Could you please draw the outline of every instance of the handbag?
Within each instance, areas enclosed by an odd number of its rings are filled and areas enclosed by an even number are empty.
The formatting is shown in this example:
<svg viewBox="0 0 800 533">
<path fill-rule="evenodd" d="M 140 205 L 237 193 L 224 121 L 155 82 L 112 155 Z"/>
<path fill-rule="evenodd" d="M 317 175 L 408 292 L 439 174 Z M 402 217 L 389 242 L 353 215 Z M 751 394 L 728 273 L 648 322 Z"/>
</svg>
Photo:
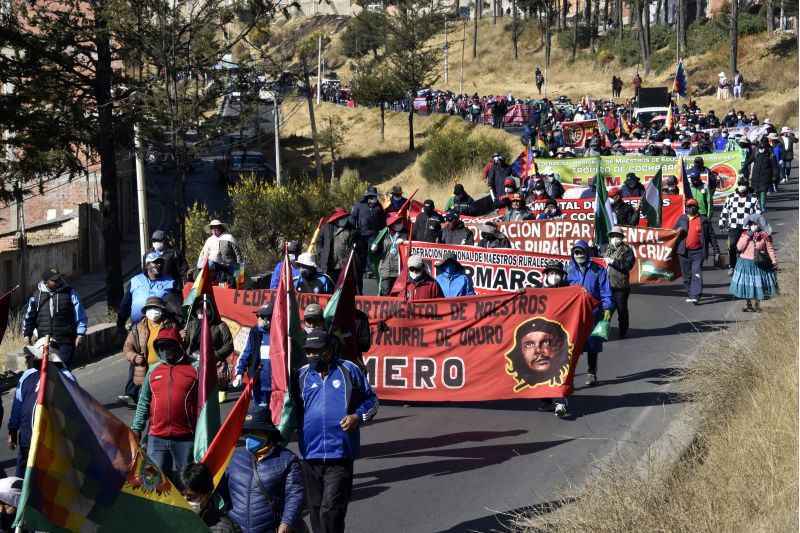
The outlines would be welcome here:
<svg viewBox="0 0 800 533">
<path fill-rule="evenodd" d="M 605 341 L 608 341 L 610 323 L 608 320 L 600 320 L 595 326 L 590 335 L 591 336 L 599 337 Z"/>
<path fill-rule="evenodd" d="M 759 269 L 771 271 L 775 268 L 770 257 L 765 248 L 758 248 L 757 244 L 754 244 L 755 250 L 754 258 L 754 262 Z"/>
</svg>

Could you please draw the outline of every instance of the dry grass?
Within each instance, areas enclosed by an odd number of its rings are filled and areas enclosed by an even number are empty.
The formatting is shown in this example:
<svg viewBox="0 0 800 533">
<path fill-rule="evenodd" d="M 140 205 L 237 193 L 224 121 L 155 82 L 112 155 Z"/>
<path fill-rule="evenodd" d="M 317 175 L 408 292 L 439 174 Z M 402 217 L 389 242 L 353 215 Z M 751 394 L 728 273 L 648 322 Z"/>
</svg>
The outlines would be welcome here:
<svg viewBox="0 0 800 533">
<path fill-rule="evenodd" d="M 798 530 L 798 381 L 797 366 L 798 344 L 798 289 L 797 244 L 784 251 L 782 279 L 783 296 L 765 305 L 764 317 L 754 322 L 744 323 L 711 339 L 686 372 L 685 382 L 693 397 L 698 430 L 693 444 L 673 467 L 653 461 L 639 471 L 619 463 L 603 469 L 574 504 L 567 505 L 551 515 L 534 516 L 524 521 L 520 531 L 584 532 L 652 531 L 663 532 L 785 532 Z M 797 243 L 796 233 L 791 242 Z"/>
<path fill-rule="evenodd" d="M 11 354 L 19 352 L 26 343 L 22 334 L 22 312 L 12 312 L 9 317 L 9 321 L 2 343 L 0 343 L 0 353 L 5 354 Z M 0 372 L 5 371 L 5 358 L 0 358 Z"/>
</svg>

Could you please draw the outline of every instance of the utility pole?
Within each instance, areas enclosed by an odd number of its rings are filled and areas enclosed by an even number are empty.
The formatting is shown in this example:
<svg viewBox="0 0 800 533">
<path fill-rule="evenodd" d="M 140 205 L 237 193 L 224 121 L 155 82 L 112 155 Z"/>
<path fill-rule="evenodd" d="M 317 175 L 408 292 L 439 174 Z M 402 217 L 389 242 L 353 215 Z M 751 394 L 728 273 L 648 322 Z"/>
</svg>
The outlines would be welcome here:
<svg viewBox="0 0 800 533">
<path fill-rule="evenodd" d="M 449 47 L 448 38 L 447 19 L 445 16 L 444 25 L 445 42 L 444 47 L 444 83 L 447 84 L 449 80 L 449 74 L 448 55 Z"/>
<path fill-rule="evenodd" d="M 135 160 L 137 195 L 137 203 L 140 249 L 140 255 L 143 256 L 148 248 L 148 232 L 147 201 L 145 169 L 140 136 L 138 125 L 134 125 L 134 138 Z"/>
<path fill-rule="evenodd" d="M 280 149 L 280 118 L 279 103 L 277 94 L 273 93 L 273 114 L 274 126 L 275 148 L 275 161 L 276 181 L 276 185 L 281 186 L 282 184 Z"/>
<path fill-rule="evenodd" d="M 463 71 L 464 63 L 464 59 L 466 43 L 466 19 L 462 19 L 463 21 L 462 49 L 461 53 L 460 70 L 460 83 L 459 94 L 463 94 L 464 70 Z"/>
<path fill-rule="evenodd" d="M 321 33 L 318 37 L 318 65 L 317 88 L 316 102 L 318 106 L 321 102 L 321 95 L 322 73 L 322 56 L 321 52 L 322 42 L 322 36 Z"/>
<path fill-rule="evenodd" d="M 17 228 L 19 236 L 20 262 L 19 260 L 20 276 L 20 283 L 23 295 L 27 295 L 27 282 L 28 278 L 27 259 L 27 242 L 23 200 L 23 194 L 20 182 L 17 180 L 14 190 L 14 194 L 17 214 Z"/>
</svg>

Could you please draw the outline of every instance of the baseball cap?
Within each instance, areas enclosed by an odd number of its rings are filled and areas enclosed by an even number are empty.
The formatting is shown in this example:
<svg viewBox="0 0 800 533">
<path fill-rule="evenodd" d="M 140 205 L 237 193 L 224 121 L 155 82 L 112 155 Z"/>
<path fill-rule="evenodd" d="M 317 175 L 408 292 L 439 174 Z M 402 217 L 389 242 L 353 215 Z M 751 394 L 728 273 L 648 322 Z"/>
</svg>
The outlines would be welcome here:
<svg viewBox="0 0 800 533">
<path fill-rule="evenodd" d="M 323 311 L 320 305 L 315 303 L 307 305 L 304 311 L 304 318 L 322 317 Z"/>
<path fill-rule="evenodd" d="M 161 253 L 157 252 L 149 252 L 145 257 L 145 263 L 153 263 L 158 261 L 162 261 L 163 262 L 164 260 Z"/>
<path fill-rule="evenodd" d="M 423 261 L 422 256 L 416 254 L 411 256 L 408 259 L 408 267 L 418 268 L 422 268 L 424 264 Z"/>
<path fill-rule="evenodd" d="M 304 350 L 322 350 L 330 344 L 330 335 L 325 330 L 316 328 L 307 334 L 304 346 Z"/>
</svg>

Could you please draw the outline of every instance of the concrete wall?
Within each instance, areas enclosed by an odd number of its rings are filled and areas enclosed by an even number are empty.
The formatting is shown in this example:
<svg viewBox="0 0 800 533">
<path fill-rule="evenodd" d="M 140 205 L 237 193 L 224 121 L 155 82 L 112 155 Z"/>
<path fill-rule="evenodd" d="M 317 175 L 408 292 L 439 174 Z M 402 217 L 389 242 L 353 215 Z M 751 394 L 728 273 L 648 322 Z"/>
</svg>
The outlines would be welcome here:
<svg viewBox="0 0 800 533">
<path fill-rule="evenodd" d="M 21 254 L 19 248 L 0 252 L 0 286 L 10 288 L 18 284 L 21 285 L 21 290 L 15 291 L 11 304 L 13 308 L 19 306 L 40 281 L 42 273 L 47 268 L 56 267 L 68 278 L 76 277 L 79 273 L 79 240 L 77 236 L 58 242 L 36 245 L 28 245 L 27 250 L 27 261 L 23 279 L 20 272 Z"/>
</svg>

